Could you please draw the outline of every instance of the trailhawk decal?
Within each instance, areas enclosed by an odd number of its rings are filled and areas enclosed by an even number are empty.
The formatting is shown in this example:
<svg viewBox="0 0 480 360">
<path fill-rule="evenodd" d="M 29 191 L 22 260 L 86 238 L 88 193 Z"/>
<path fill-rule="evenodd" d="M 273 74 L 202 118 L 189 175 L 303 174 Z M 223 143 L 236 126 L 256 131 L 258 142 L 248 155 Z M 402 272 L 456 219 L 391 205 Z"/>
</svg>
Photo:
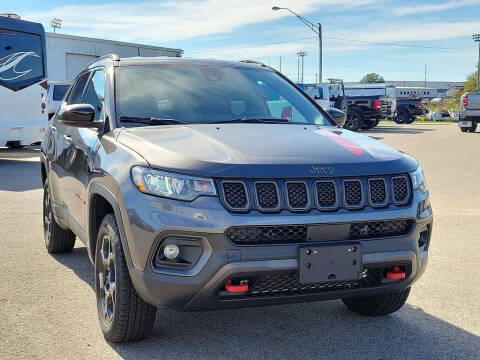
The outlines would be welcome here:
<svg viewBox="0 0 480 360">
<path fill-rule="evenodd" d="M 318 134 L 329 138 L 348 150 L 354 154 L 354 155 L 358 156 L 362 155 L 364 151 L 361 147 L 349 140 L 344 138 L 343 137 L 332 132 L 325 130 L 321 129 L 314 131 Z"/>
<path fill-rule="evenodd" d="M 9 81 L 21 78 L 32 71 L 34 69 L 30 69 L 22 71 L 17 71 L 16 66 L 24 59 L 30 56 L 35 57 L 41 57 L 34 52 L 18 52 L 6 56 L 0 59 L 0 80 Z M 10 70 L 11 70 L 10 76 L 3 74 Z"/>
</svg>

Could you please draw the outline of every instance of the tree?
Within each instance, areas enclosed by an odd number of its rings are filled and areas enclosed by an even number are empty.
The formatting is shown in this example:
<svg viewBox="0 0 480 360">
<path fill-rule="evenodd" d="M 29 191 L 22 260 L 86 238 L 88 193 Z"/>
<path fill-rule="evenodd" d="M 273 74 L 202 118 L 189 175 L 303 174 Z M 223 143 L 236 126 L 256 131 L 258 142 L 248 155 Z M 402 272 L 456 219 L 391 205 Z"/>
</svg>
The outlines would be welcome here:
<svg viewBox="0 0 480 360">
<path fill-rule="evenodd" d="M 464 89 L 462 90 L 457 90 L 456 95 L 455 93 L 454 100 L 457 105 L 458 105 L 460 101 L 460 97 L 467 92 L 476 90 L 476 89 L 477 70 L 467 77 L 467 79 L 464 84 Z"/>
<path fill-rule="evenodd" d="M 385 81 L 383 77 L 383 76 L 380 75 L 375 73 L 368 73 L 370 74 L 366 74 L 360 81 L 360 83 L 364 84 L 373 83 L 384 83 Z"/>
</svg>

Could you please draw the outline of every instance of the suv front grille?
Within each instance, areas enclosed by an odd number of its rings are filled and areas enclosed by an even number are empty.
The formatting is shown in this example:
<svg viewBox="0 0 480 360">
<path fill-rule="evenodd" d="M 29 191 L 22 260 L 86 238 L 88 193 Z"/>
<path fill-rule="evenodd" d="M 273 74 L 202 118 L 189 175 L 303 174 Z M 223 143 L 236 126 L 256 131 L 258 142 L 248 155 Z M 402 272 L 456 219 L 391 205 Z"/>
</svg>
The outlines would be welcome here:
<svg viewBox="0 0 480 360">
<path fill-rule="evenodd" d="M 386 203 L 387 199 L 386 187 L 385 180 L 383 179 L 369 179 L 369 182 L 370 200 L 373 206 L 379 205 L 383 205 Z"/>
<path fill-rule="evenodd" d="M 279 200 L 278 198 L 276 184 L 273 182 L 255 182 L 255 186 L 257 198 L 259 208 L 266 210 L 270 209 L 274 209 L 278 208 L 279 204 Z"/>
<path fill-rule="evenodd" d="M 251 226 L 231 227 L 226 232 L 227 237 L 235 244 L 265 244 L 282 243 L 303 242 L 306 240 L 307 230 L 307 226 L 301 225 L 291 225 L 289 226 Z"/>
<path fill-rule="evenodd" d="M 356 280 L 337 282 L 310 284 L 302 284 L 298 282 L 296 273 L 276 274 L 265 275 L 254 282 L 252 287 L 246 295 L 249 297 L 274 296 L 309 294 L 323 292 L 338 291 L 373 287 L 381 285 L 383 274 L 382 269 L 376 268 L 365 269 L 362 274 L 363 278 Z"/>
<path fill-rule="evenodd" d="M 350 210 L 355 210 L 370 206 L 374 208 L 384 207 L 393 204 L 397 206 L 403 206 L 409 203 L 411 196 L 411 185 L 407 175 L 396 175 L 395 176 L 365 177 L 340 179 L 270 180 L 257 180 L 253 179 L 235 180 L 219 180 L 220 198 L 224 206 L 230 211 L 246 212 L 252 210 L 257 210 L 261 212 L 269 212 L 285 210 L 294 211 L 308 211 L 315 209 L 322 211 L 331 211 L 343 208 Z"/>
<path fill-rule="evenodd" d="M 370 222 L 352 223 L 350 230 L 350 238 L 353 239 L 380 238 L 378 237 L 398 236 L 405 235 L 410 232 L 413 222 L 411 219 L 398 219 L 400 220 L 378 221 Z"/>
<path fill-rule="evenodd" d="M 309 203 L 308 192 L 307 188 L 306 183 L 302 182 L 286 182 L 287 191 L 287 195 L 288 201 L 289 206 L 293 209 L 306 209 Z"/>
<path fill-rule="evenodd" d="M 226 182 L 222 183 L 223 189 L 224 198 L 227 205 L 232 209 L 244 209 L 247 207 L 248 203 L 245 185 L 241 182 Z"/>
<path fill-rule="evenodd" d="M 316 190 L 318 206 L 321 208 L 332 208 L 336 205 L 337 201 L 337 197 L 335 185 L 335 182 L 331 181 L 316 181 Z"/>
<path fill-rule="evenodd" d="M 361 207 L 363 202 L 362 187 L 360 180 L 345 180 L 344 183 L 344 189 L 345 203 L 347 207 Z"/>
<path fill-rule="evenodd" d="M 408 179 L 404 176 L 403 176 L 392 177 L 394 203 L 401 204 L 408 202 L 409 198 L 410 192 L 407 180 Z"/>
<path fill-rule="evenodd" d="M 308 241 L 320 241 L 329 240 L 328 238 L 319 240 L 312 236 L 307 240 L 308 230 L 309 226 L 318 226 L 315 224 L 310 225 L 283 225 L 261 226 L 236 226 L 228 228 L 225 233 L 226 237 L 233 243 L 237 245 L 254 245 L 281 244 L 304 243 Z M 351 240 L 377 238 L 408 235 L 414 223 L 413 219 L 395 219 L 397 220 L 373 221 L 338 224 L 335 225 L 344 225 L 350 227 L 345 238 L 339 240 Z"/>
</svg>

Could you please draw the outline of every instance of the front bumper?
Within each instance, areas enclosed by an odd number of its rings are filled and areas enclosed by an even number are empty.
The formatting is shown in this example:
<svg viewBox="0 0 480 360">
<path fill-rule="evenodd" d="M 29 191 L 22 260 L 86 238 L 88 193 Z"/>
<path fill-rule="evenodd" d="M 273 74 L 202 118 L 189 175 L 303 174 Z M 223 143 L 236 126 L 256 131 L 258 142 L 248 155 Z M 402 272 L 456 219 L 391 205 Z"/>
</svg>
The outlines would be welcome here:
<svg viewBox="0 0 480 360">
<path fill-rule="evenodd" d="M 432 221 L 432 211 L 428 203 L 428 193 L 422 194 L 416 190 L 410 205 L 402 207 L 390 206 L 384 209 L 365 209 L 361 211 L 338 211 L 331 213 L 310 212 L 305 214 L 293 214 L 285 211 L 275 214 L 261 214 L 255 211 L 248 214 L 232 214 L 224 209 L 217 198 L 200 198 L 194 202 L 183 205 L 171 200 L 149 197 L 144 207 L 138 207 L 134 217 L 129 210 L 130 227 L 126 233 L 133 262 L 129 272 L 138 294 L 146 301 L 156 306 L 185 310 L 216 309 L 247 306 L 257 306 L 373 295 L 397 291 L 409 287 L 423 274 L 427 263 Z M 225 231 L 230 226 L 247 225 L 313 224 L 366 221 L 408 218 L 414 220 L 414 225 L 408 234 L 401 236 L 356 240 L 363 248 L 362 260 L 364 269 L 384 269 L 401 263 L 408 269 L 406 279 L 393 281 L 383 280 L 375 286 L 332 289 L 310 292 L 279 293 L 260 296 L 248 292 L 240 294 L 225 294 L 225 281 L 234 278 L 249 278 L 252 284 L 266 276 L 281 274 L 291 277 L 298 272 L 298 248 L 307 244 L 260 245 L 244 246 L 235 245 L 226 238 Z M 197 240 L 205 245 L 203 254 L 196 266 L 190 269 L 157 268 L 153 264 L 156 251 L 164 239 L 172 237 Z M 427 229 L 429 235 L 427 243 L 419 243 L 420 234 Z M 312 241 L 308 245 L 323 245 L 325 241 Z M 141 248 L 149 250 L 143 254 Z M 170 226 L 160 226 L 163 222 Z"/>
</svg>

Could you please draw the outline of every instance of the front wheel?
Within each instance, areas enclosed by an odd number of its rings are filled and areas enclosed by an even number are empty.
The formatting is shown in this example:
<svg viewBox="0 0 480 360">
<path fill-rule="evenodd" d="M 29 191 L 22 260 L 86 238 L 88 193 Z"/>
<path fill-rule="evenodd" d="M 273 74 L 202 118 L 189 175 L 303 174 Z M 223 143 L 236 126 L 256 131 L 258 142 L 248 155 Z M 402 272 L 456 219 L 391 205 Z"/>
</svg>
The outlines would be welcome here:
<svg viewBox="0 0 480 360">
<path fill-rule="evenodd" d="M 477 127 L 477 123 L 475 123 L 471 126 L 473 127 L 467 128 L 469 132 L 473 133 L 475 132 Z"/>
<path fill-rule="evenodd" d="M 107 214 L 101 223 L 97 238 L 95 262 L 95 287 L 97 302 L 98 315 L 102 331 L 105 338 L 113 342 L 124 342 L 141 340 L 153 326 L 156 314 L 156 308 L 142 300 L 137 293 L 131 281 L 127 264 L 123 250 L 115 217 L 111 214 Z"/>
<path fill-rule="evenodd" d="M 397 292 L 382 295 L 362 297 L 347 298 L 342 300 L 349 310 L 367 316 L 383 316 L 398 311 L 405 303 L 408 297 L 410 290 L 410 286 L 404 290 Z"/>
<path fill-rule="evenodd" d="M 468 132 L 470 128 L 462 127 L 460 127 L 461 132 Z"/>
</svg>

